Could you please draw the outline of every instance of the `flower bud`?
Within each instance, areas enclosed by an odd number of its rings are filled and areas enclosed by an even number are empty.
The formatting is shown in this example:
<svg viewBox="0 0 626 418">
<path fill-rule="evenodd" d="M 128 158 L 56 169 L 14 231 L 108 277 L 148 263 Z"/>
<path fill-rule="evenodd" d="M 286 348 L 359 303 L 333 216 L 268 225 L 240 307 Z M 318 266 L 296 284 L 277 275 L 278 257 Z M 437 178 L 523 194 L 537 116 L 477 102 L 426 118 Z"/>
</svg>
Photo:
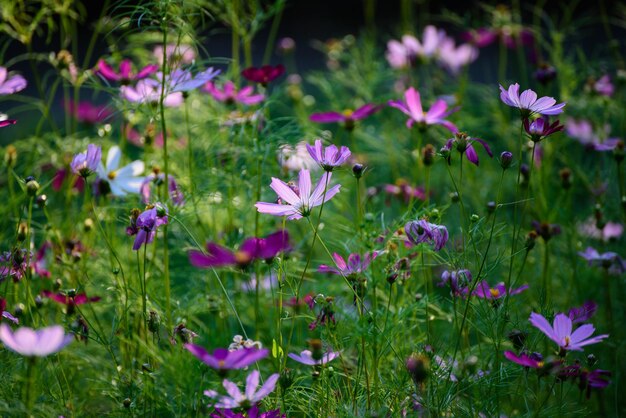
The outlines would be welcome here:
<svg viewBox="0 0 626 418">
<path fill-rule="evenodd" d="M 47 205 L 47 195 L 43 194 L 41 195 L 39 195 L 36 199 L 36 204 L 38 208 L 42 209 L 46 207 Z"/>
<path fill-rule="evenodd" d="M 150 310 L 149 314 L 148 323 L 148 330 L 153 333 L 157 333 L 159 330 L 160 322 L 160 318 L 157 312 L 153 310 Z"/>
<path fill-rule="evenodd" d="M 459 194 L 456 192 L 452 192 L 449 194 L 450 200 L 454 203 L 458 203 L 460 199 L 459 198 Z"/>
<path fill-rule="evenodd" d="M 479 215 L 475 214 L 472 214 L 470 217 L 470 222 L 472 223 L 476 223 L 480 219 Z"/>
<path fill-rule="evenodd" d="M 536 244 L 536 240 L 538 236 L 537 232 L 533 231 L 530 231 L 527 235 L 525 243 L 525 247 L 527 251 L 529 251 L 534 248 L 535 244 Z"/>
<path fill-rule="evenodd" d="M 428 357 L 424 355 L 413 353 L 406 361 L 406 367 L 412 379 L 416 385 L 420 385 L 421 383 L 425 382 L 429 375 L 430 361 Z"/>
<path fill-rule="evenodd" d="M 353 174 L 355 178 L 360 179 L 362 176 L 365 170 L 365 167 L 361 164 L 357 163 L 353 165 L 352 170 Z"/>
<path fill-rule="evenodd" d="M 426 146 L 422 148 L 422 160 L 424 165 L 426 166 L 430 166 L 434 163 L 435 149 L 432 144 L 427 144 Z"/>
<path fill-rule="evenodd" d="M 277 49 L 280 54 L 287 55 L 291 53 L 295 50 L 296 47 L 296 43 L 294 39 L 289 37 L 283 37 L 285 38 L 281 38 L 278 42 Z"/>
<path fill-rule="evenodd" d="M 493 201 L 489 201 L 491 202 L 488 202 L 486 206 L 487 206 L 487 211 L 488 213 L 492 213 L 495 212 L 496 208 L 496 203 Z"/>
<path fill-rule="evenodd" d="M 26 190 L 27 194 L 31 197 L 34 197 L 37 193 L 40 187 L 39 183 L 36 181 L 34 177 L 30 176 L 25 179 L 26 185 Z"/>
<path fill-rule="evenodd" d="M 509 151 L 505 151 L 501 153 L 500 158 L 500 164 L 503 170 L 507 169 L 511 166 L 513 158 L 513 154 Z"/>
<path fill-rule="evenodd" d="M 92 230 L 94 226 L 94 221 L 90 218 L 86 218 L 83 224 L 83 226 L 85 231 L 88 232 Z"/>
<path fill-rule="evenodd" d="M 564 168 L 559 171 L 559 176 L 561 180 L 561 185 L 564 189 L 568 189 L 571 187 L 572 183 L 571 175 L 572 173 L 570 169 L 568 168 Z"/>
<path fill-rule="evenodd" d="M 129 408 L 131 407 L 132 402 L 130 398 L 125 398 L 123 401 L 123 406 L 128 409 Z"/>
<path fill-rule="evenodd" d="M 12 145 L 8 145 L 5 152 L 5 161 L 8 167 L 14 167 L 16 163 L 18 155 L 16 147 Z"/>
</svg>

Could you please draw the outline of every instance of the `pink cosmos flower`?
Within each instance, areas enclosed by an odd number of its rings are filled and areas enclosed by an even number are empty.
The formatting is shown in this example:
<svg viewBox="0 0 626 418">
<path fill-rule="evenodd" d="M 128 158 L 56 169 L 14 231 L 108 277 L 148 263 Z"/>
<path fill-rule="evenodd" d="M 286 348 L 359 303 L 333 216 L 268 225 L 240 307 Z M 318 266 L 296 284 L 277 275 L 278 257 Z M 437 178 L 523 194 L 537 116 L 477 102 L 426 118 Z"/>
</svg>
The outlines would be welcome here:
<svg viewBox="0 0 626 418">
<path fill-rule="evenodd" d="M 77 154 L 74 157 L 70 165 L 71 170 L 75 174 L 85 178 L 98 170 L 99 165 L 101 162 L 101 147 L 97 146 L 93 144 L 89 144 L 86 152 Z"/>
<path fill-rule="evenodd" d="M 544 139 L 551 135 L 564 129 L 564 125 L 560 125 L 558 120 L 550 124 L 547 117 L 541 117 L 532 121 L 532 122 L 525 118 L 523 122 L 524 129 L 529 136 L 533 142 L 539 142 Z"/>
<path fill-rule="evenodd" d="M 358 254 L 354 253 L 349 255 L 347 263 L 342 256 L 337 253 L 333 253 L 333 258 L 337 267 L 333 267 L 326 265 L 320 265 L 318 268 L 318 272 L 323 273 L 329 273 L 347 276 L 360 274 L 366 270 L 371 262 L 373 260 L 379 255 L 379 251 L 375 251 L 366 254 L 362 257 Z"/>
<path fill-rule="evenodd" d="M 202 91 L 209 93 L 215 100 L 229 104 L 238 103 L 246 105 L 254 105 L 263 101 L 265 97 L 263 94 L 253 94 L 253 86 L 247 86 L 237 91 L 233 82 L 227 81 L 220 90 L 214 83 L 209 81 L 203 86 Z"/>
<path fill-rule="evenodd" d="M 165 174 L 152 172 L 147 176 L 144 179 L 140 187 L 140 193 L 144 204 L 149 204 L 151 199 L 152 191 L 152 186 L 157 186 L 163 184 L 165 181 Z M 169 196 L 173 204 L 177 206 L 182 206 L 184 203 L 184 197 L 175 179 L 171 174 L 168 177 L 169 184 L 167 188 Z"/>
<path fill-rule="evenodd" d="M 0 121 L 0 128 L 1 128 L 12 125 L 16 124 L 17 122 L 16 120 L 12 120 L 6 119 Z"/>
<path fill-rule="evenodd" d="M 135 87 L 124 85 L 120 87 L 120 94 L 123 99 L 133 103 L 149 103 L 154 104 L 160 101 L 162 84 L 158 81 L 153 79 L 143 79 L 138 82 Z M 180 92 L 168 92 L 166 91 L 163 104 L 168 107 L 179 107 L 183 102 L 183 94 Z"/>
<path fill-rule="evenodd" d="M 333 144 L 327 147 L 323 147 L 321 139 L 317 139 L 314 146 L 307 144 L 306 146 L 310 155 L 324 170 L 329 172 L 345 163 L 351 155 L 349 148 L 345 146 L 343 146 L 339 149 Z"/>
<path fill-rule="evenodd" d="M 421 45 L 417 39 L 411 35 L 404 35 L 400 41 L 392 40 L 387 43 L 387 47 L 386 58 L 392 68 L 400 69 L 409 67 L 413 65 L 421 49 Z"/>
<path fill-rule="evenodd" d="M 507 292 L 504 282 L 501 282 L 492 288 L 486 281 L 481 281 L 476 285 L 476 289 L 471 294 L 480 298 L 489 299 L 487 300 L 499 299 L 507 295 L 516 295 L 521 293 L 529 288 L 529 285 L 524 285 L 517 288 L 510 288 Z"/>
<path fill-rule="evenodd" d="M 620 140 L 617 138 L 606 138 L 610 132 L 610 125 L 604 125 L 604 132 L 599 135 L 595 133 L 592 123 L 588 120 L 584 120 L 567 119 L 565 126 L 565 130 L 568 136 L 572 137 L 587 148 L 597 151 L 611 151 L 615 149 Z M 606 139 L 602 140 L 600 136 Z"/>
<path fill-rule="evenodd" d="M 5 324 L 0 324 L 0 340 L 4 343 L 5 347 L 21 355 L 29 357 L 44 357 L 57 352 L 61 350 L 73 340 L 73 335 L 66 335 L 62 326 L 56 325 L 36 330 L 25 327 L 20 328 L 13 332 L 9 326 Z"/>
<path fill-rule="evenodd" d="M 290 248 L 288 231 L 281 230 L 270 235 L 265 238 L 257 238 L 255 237 L 245 240 L 238 250 L 234 252 L 212 242 L 207 244 L 207 254 L 196 250 L 189 251 L 189 259 L 191 264 L 196 267 L 203 268 L 208 268 L 228 266 L 238 266 L 243 267 L 248 265 L 257 260 L 266 260 L 271 259 L 280 253 Z"/>
<path fill-rule="evenodd" d="M 281 76 L 281 75 L 285 73 L 285 68 L 282 64 L 276 65 L 278 66 L 265 65 L 259 68 L 254 67 L 250 67 L 243 70 L 241 74 L 244 78 L 250 81 L 265 85 Z"/>
<path fill-rule="evenodd" d="M 356 121 L 364 119 L 377 112 L 382 107 L 369 103 L 368 103 L 353 111 L 349 109 L 342 112 L 331 112 L 313 113 L 309 118 L 312 122 L 321 123 L 343 123 L 346 130 L 350 130 L 354 129 Z"/>
<path fill-rule="evenodd" d="M 557 115 L 561 113 L 566 104 L 565 102 L 557 104 L 554 98 L 545 96 L 538 98 L 536 93 L 532 90 L 528 89 L 519 94 L 520 85 L 517 83 L 510 85 L 507 90 L 500 84 L 500 97 L 503 102 L 509 106 L 518 108 L 525 119 L 533 114 L 538 113 L 544 115 Z"/>
<path fill-rule="evenodd" d="M 474 45 L 479 48 L 483 48 L 491 44 L 496 40 L 498 36 L 496 32 L 488 28 L 483 27 L 476 29 L 472 29 L 461 34 L 461 39 Z"/>
<path fill-rule="evenodd" d="M 248 409 L 259 402 L 273 391 L 280 375 L 278 373 L 272 374 L 265 382 L 260 389 L 258 389 L 260 377 L 259 371 L 255 370 L 248 375 L 246 382 L 245 394 L 240 391 L 236 384 L 226 379 L 223 380 L 223 385 L 228 393 L 228 396 L 219 395 L 215 390 L 205 390 L 204 395 L 217 401 L 213 406 L 217 408 L 221 408 L 232 409 L 241 407 Z"/>
<path fill-rule="evenodd" d="M 95 105 L 90 102 L 82 101 L 77 104 L 72 101 L 65 102 L 65 110 L 69 113 L 79 122 L 93 125 L 102 123 L 111 118 L 113 114 L 106 105 Z"/>
<path fill-rule="evenodd" d="M 477 48 L 469 44 L 464 44 L 457 46 L 452 38 L 446 38 L 439 47 L 437 59 L 439 64 L 453 75 L 457 75 L 461 69 L 477 59 L 478 56 L 478 52 Z"/>
<path fill-rule="evenodd" d="M 309 171 L 305 169 L 300 171 L 298 185 L 292 188 L 288 184 L 277 178 L 273 178 L 270 187 L 276 192 L 281 200 L 287 203 L 273 203 L 259 202 L 254 205 L 260 213 L 265 213 L 277 216 L 287 216 L 287 220 L 294 220 L 309 216 L 313 207 L 319 206 L 326 202 L 336 195 L 340 190 L 340 184 L 327 189 L 332 175 L 332 172 L 325 172 L 319 181 L 315 189 L 311 192 L 312 185 Z"/>
<path fill-rule="evenodd" d="M 419 92 L 412 87 L 405 91 L 405 101 L 389 101 L 388 105 L 398 109 L 410 117 L 406 124 L 409 129 L 417 122 L 419 129 L 425 129 L 430 125 L 441 125 L 453 133 L 458 132 L 458 128 L 452 123 L 445 119 L 448 116 L 457 110 L 455 109 L 447 110 L 448 106 L 446 102 L 441 99 L 437 99 L 430 109 L 424 113 Z"/>
<path fill-rule="evenodd" d="M 504 357 L 511 361 L 526 367 L 538 369 L 544 367 L 543 357 L 538 353 L 533 353 L 529 355 L 525 353 L 518 355 L 511 351 L 504 351 Z"/>
<path fill-rule="evenodd" d="M 382 191 L 390 195 L 395 196 L 402 199 L 405 203 L 409 203 L 413 199 L 425 200 L 426 196 L 425 190 L 423 186 L 418 186 L 416 187 L 409 184 L 406 180 L 402 179 L 398 179 L 395 184 L 387 184 L 382 187 Z"/>
<path fill-rule="evenodd" d="M 615 88 L 611 81 L 610 75 L 606 74 L 596 81 L 593 86 L 595 92 L 606 97 L 610 97 L 614 94 Z"/>
<path fill-rule="evenodd" d="M 71 316 L 74 312 L 76 306 L 99 301 L 101 298 L 97 296 L 93 297 L 89 297 L 84 293 L 78 294 L 73 290 L 66 293 L 54 293 L 50 291 L 45 290 L 41 292 L 43 296 L 61 304 L 66 305 L 67 309 L 67 314 Z"/>
<path fill-rule="evenodd" d="M 128 59 L 122 60 L 117 71 L 104 60 L 100 59 L 97 64 L 95 72 L 97 74 L 109 81 L 116 81 L 122 84 L 129 84 L 133 81 L 136 81 L 144 79 L 158 71 L 159 67 L 154 64 L 148 65 L 139 70 L 137 73 L 133 73 L 132 68 L 132 62 Z"/>
<path fill-rule="evenodd" d="M 341 352 L 328 352 L 322 355 L 322 358 L 317 360 L 313 359 L 311 350 L 304 350 L 298 355 L 294 353 L 289 353 L 288 357 L 299 363 L 310 366 L 323 365 L 333 360 L 339 356 Z"/>
<path fill-rule="evenodd" d="M 227 370 L 240 369 L 244 368 L 268 356 L 269 350 L 265 349 L 247 348 L 232 351 L 222 348 L 215 349 L 213 354 L 209 354 L 203 347 L 193 344 L 185 344 L 184 347 L 196 357 L 204 363 L 222 373 L 226 372 Z"/>
<path fill-rule="evenodd" d="M 18 74 L 13 74 L 9 75 L 7 68 L 0 66 L 0 95 L 8 95 L 16 93 L 26 88 L 27 82 L 25 78 Z"/>
<path fill-rule="evenodd" d="M 254 406 L 245 412 L 241 413 L 236 412 L 232 410 L 226 409 L 216 409 L 215 412 L 210 415 L 211 418 L 286 418 L 286 415 L 281 413 L 279 409 L 261 412 L 256 404 Z"/>
<path fill-rule="evenodd" d="M 550 325 L 548 321 L 542 315 L 532 312 L 529 320 L 533 326 L 537 328 L 563 349 L 577 351 L 583 351 L 582 347 L 600 342 L 609 336 L 606 334 L 600 335 L 590 338 L 595 330 L 594 326 L 590 324 L 586 324 L 582 325 L 572 332 L 573 321 L 567 315 L 560 313 L 555 316 L 553 325 Z"/>
</svg>

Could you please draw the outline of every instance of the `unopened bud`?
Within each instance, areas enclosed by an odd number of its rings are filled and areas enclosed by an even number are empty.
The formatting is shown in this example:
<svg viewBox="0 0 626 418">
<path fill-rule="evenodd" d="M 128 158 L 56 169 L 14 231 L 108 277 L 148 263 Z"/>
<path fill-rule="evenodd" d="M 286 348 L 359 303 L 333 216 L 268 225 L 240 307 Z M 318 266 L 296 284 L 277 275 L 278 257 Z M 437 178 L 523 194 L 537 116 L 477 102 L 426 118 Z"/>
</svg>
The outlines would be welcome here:
<svg viewBox="0 0 626 418">
<path fill-rule="evenodd" d="M 21 242 L 25 240 L 28 234 L 28 226 L 26 222 L 21 222 L 18 226 L 17 240 Z"/>
<path fill-rule="evenodd" d="M 511 166 L 513 158 L 513 154 L 509 151 L 505 151 L 501 153 L 500 158 L 500 164 L 503 170 L 507 169 Z"/>
<path fill-rule="evenodd" d="M 430 166 L 434 163 L 435 149 L 432 144 L 427 144 L 426 146 L 422 148 L 422 160 L 425 166 Z"/>
<path fill-rule="evenodd" d="M 459 202 L 459 194 L 456 192 L 451 192 L 449 195 L 450 198 L 453 203 L 455 203 Z"/>
<path fill-rule="evenodd" d="M 470 217 L 470 221 L 473 223 L 479 222 L 477 221 L 480 219 L 479 215 L 475 214 L 473 214 Z"/>
<path fill-rule="evenodd" d="M 526 250 L 529 251 L 535 246 L 538 235 L 536 231 L 530 231 L 527 235 L 525 245 Z"/>
<path fill-rule="evenodd" d="M 92 230 L 94 226 L 94 221 L 90 218 L 88 218 L 84 220 L 83 226 L 85 231 L 87 232 Z"/>
<path fill-rule="evenodd" d="M 39 183 L 36 181 L 34 177 L 30 176 L 25 179 L 26 185 L 26 191 L 29 196 L 34 197 L 37 193 L 40 187 Z"/>
<path fill-rule="evenodd" d="M 36 201 L 37 207 L 41 209 L 45 208 L 47 205 L 47 196 L 44 194 L 37 196 Z"/>
<path fill-rule="evenodd" d="M 5 152 L 5 161 L 8 167 L 14 167 L 17 161 L 18 154 L 17 151 L 16 147 L 12 145 L 8 145 Z"/>
<path fill-rule="evenodd" d="M 496 209 L 496 203 L 493 201 L 489 201 L 491 202 L 488 202 L 486 206 L 487 206 L 487 212 L 489 213 L 493 213 Z"/>
<path fill-rule="evenodd" d="M 352 170 L 353 174 L 357 179 L 361 178 L 365 170 L 365 167 L 361 164 L 357 163 L 353 165 Z"/>
</svg>

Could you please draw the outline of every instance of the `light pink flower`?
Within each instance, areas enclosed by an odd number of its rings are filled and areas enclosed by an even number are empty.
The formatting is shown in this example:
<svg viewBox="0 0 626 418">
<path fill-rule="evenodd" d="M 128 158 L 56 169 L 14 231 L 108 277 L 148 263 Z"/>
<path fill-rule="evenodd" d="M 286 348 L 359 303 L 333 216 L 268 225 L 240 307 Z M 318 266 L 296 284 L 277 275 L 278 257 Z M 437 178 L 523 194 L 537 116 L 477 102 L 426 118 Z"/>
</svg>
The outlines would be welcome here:
<svg viewBox="0 0 626 418">
<path fill-rule="evenodd" d="M 453 133 L 458 132 L 458 128 L 451 122 L 445 119 L 448 116 L 457 110 L 455 109 L 448 110 L 448 105 L 443 99 L 437 99 L 427 112 L 423 111 L 420 94 L 415 88 L 411 87 L 404 93 L 405 101 L 388 101 L 389 106 L 399 109 L 411 118 L 407 122 L 407 127 L 411 128 L 416 122 L 420 128 L 424 129 L 430 125 L 441 125 Z"/>
</svg>

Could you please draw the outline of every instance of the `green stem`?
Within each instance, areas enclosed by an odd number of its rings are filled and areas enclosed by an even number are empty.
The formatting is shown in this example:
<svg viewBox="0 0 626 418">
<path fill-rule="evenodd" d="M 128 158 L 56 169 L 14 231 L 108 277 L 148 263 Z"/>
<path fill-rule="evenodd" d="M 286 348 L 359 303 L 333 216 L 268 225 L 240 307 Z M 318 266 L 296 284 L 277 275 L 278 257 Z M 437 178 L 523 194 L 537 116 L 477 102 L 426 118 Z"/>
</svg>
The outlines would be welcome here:
<svg viewBox="0 0 626 418">
<path fill-rule="evenodd" d="M 36 357 L 27 357 L 26 360 L 27 365 L 26 374 L 26 381 L 24 395 L 24 403 L 27 413 L 27 417 L 31 417 L 32 407 L 33 409 L 32 401 L 33 403 L 32 394 L 32 390 L 34 381 L 34 377 L 35 367 L 37 359 Z"/>
</svg>

